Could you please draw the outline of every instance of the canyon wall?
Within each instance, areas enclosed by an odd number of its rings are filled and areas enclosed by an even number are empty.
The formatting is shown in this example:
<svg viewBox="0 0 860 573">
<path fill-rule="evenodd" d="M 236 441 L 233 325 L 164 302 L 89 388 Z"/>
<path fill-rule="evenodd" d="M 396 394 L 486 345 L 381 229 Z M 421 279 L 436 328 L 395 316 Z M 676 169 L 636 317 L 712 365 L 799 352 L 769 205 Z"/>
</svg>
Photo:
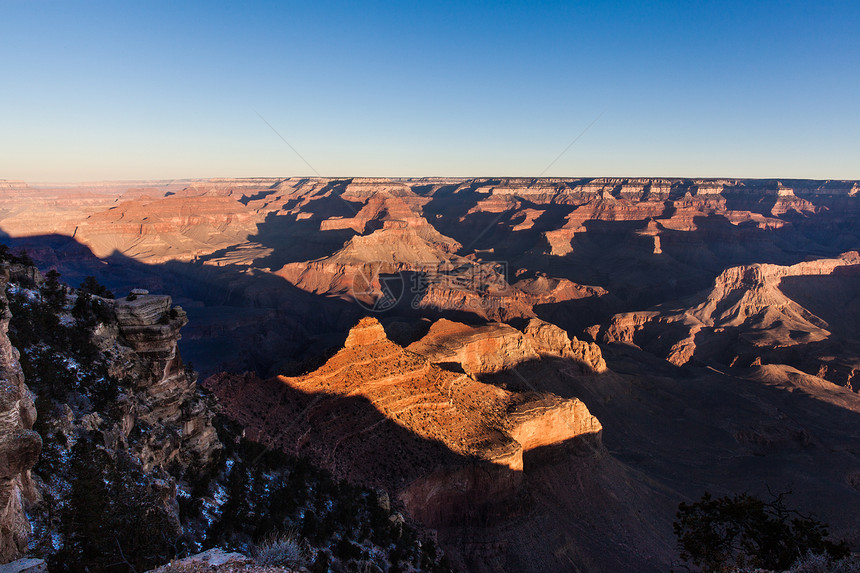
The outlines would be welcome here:
<svg viewBox="0 0 860 573">
<path fill-rule="evenodd" d="M 101 344 L 111 355 L 111 374 L 125 381 L 133 393 L 119 402 L 125 414 L 119 425 L 123 432 L 114 435 L 118 446 L 135 426 L 143 426 L 149 429 L 134 446 L 146 472 L 157 466 L 166 467 L 176 461 L 181 467 L 202 470 L 221 447 L 211 421 L 213 414 L 197 391 L 197 374 L 185 368 L 177 348 L 181 329 L 189 321 L 181 307 L 171 306 L 171 296 L 149 294 L 142 291 L 131 300 L 121 299 L 114 302 L 119 336 L 113 341 L 108 338 Z"/>
<path fill-rule="evenodd" d="M 26 553 L 30 525 L 25 514 L 25 502 L 35 501 L 38 495 L 30 476 L 30 471 L 37 462 L 42 444 L 40 436 L 31 429 L 35 420 L 36 412 L 32 395 L 26 385 L 19 361 L 19 351 L 12 346 L 7 334 L 10 318 L 5 290 L 9 277 L 9 267 L 4 264 L 0 269 L 0 346 L 0 563 L 5 563 Z"/>
<path fill-rule="evenodd" d="M 350 332 L 342 349 L 317 370 L 299 377 L 280 377 L 266 381 L 223 373 L 208 379 L 204 384 L 214 392 L 229 413 L 242 423 L 250 437 L 297 455 L 307 455 L 337 475 L 390 490 L 396 494 L 411 514 L 429 527 L 499 510 L 518 495 L 530 451 L 585 439 L 599 452 L 601 426 L 581 401 L 534 392 L 517 394 L 479 381 L 472 376 L 445 369 L 433 363 L 457 363 L 460 368 L 472 368 L 475 350 L 441 358 L 430 343 L 405 349 L 389 340 L 381 324 L 375 318 L 364 318 Z M 425 338 L 438 339 L 440 330 L 456 330 L 464 345 L 481 338 L 481 330 L 463 333 L 464 325 L 439 321 Z M 502 358 L 509 347 L 490 337 L 481 356 Z M 279 396 L 265 405 L 260 401 L 264 395 Z M 522 341 L 522 334 L 515 336 L 501 328 L 503 335 Z M 503 368 L 506 364 L 493 362 L 492 368 Z M 533 351 L 519 358 L 540 356 Z"/>
</svg>

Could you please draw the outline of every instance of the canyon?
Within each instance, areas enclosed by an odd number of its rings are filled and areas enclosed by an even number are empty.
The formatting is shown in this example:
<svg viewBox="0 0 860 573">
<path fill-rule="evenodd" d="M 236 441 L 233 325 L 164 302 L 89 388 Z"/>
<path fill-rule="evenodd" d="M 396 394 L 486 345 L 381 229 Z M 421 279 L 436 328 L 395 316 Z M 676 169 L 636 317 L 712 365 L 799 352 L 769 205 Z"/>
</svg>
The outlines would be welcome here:
<svg viewBox="0 0 860 573">
<path fill-rule="evenodd" d="M 177 356 L 192 362 L 225 416 L 242 427 L 245 436 L 269 449 L 308 459 L 340 479 L 385 492 L 410 520 L 429 530 L 457 566 L 470 571 L 663 571 L 678 560 L 671 524 L 679 502 L 712 493 L 790 491 L 797 506 L 829 522 L 833 534 L 860 550 L 860 393 L 860 183 L 851 181 L 700 179 L 492 179 L 259 178 L 129 182 L 52 186 L 0 181 L 1 241 L 74 285 L 91 275 L 120 295 L 113 304 L 118 330 L 105 334 L 116 376 L 143 382 L 128 394 L 122 423 L 104 434 L 109 445 L 126 447 L 132 426 L 183 429 L 151 433 L 135 443 L 142 466 L 207 464 L 220 447 L 195 379 Z M 28 476 L 39 450 L 26 393 L 11 348 L 3 364 L 9 384 L 8 433 L 27 446 L 5 445 L 4 500 L 28 495 Z M 22 509 L 7 504 L 3 544 L 21 547 Z"/>
</svg>

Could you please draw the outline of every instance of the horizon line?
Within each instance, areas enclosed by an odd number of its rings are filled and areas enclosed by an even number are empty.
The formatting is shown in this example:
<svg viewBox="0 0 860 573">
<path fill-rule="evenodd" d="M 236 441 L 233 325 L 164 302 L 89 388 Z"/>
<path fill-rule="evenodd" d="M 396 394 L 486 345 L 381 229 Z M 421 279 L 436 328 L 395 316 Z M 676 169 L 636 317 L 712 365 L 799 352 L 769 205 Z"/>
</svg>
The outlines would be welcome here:
<svg viewBox="0 0 860 573">
<path fill-rule="evenodd" d="M 78 186 L 100 184 L 174 183 L 225 180 L 283 180 L 298 179 L 341 180 L 373 180 L 406 181 L 444 179 L 460 181 L 490 179 L 560 181 L 591 179 L 658 180 L 742 181 L 799 181 L 822 182 L 860 182 L 860 178 L 831 178 L 780 176 L 758 176 L 754 177 L 732 176 L 641 176 L 619 175 L 542 176 L 514 175 L 490 175 L 468 176 L 432 175 L 415 176 L 349 175 L 326 176 L 312 175 L 285 175 L 281 176 L 236 176 L 184 177 L 144 178 L 40 180 L 16 179 L 0 179 L 0 184 L 21 183 L 31 186 Z"/>
</svg>

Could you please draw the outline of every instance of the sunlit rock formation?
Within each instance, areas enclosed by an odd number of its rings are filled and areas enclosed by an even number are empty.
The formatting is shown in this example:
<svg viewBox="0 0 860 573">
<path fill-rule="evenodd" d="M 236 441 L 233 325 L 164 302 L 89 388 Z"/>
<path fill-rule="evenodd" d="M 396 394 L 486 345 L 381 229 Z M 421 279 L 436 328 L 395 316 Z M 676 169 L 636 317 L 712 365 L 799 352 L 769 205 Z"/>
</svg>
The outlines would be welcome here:
<svg viewBox="0 0 860 573">
<path fill-rule="evenodd" d="M 439 367 L 420 354 L 391 343 L 377 319 L 365 318 L 350 331 L 344 347 L 319 369 L 300 377 L 279 377 L 264 382 L 251 375 L 218 374 L 205 382 L 230 414 L 244 425 L 248 436 L 291 453 L 308 456 L 331 469 L 337 475 L 396 491 L 411 514 L 431 525 L 495 507 L 516 494 L 532 450 L 575 443 L 589 451 L 601 449 L 601 425 L 578 399 L 565 399 L 546 393 L 514 393 L 480 382 L 468 374 L 454 372 Z M 265 404 L 259 401 L 265 395 L 270 396 Z M 503 354 L 504 347 L 492 350 Z"/>
<path fill-rule="evenodd" d="M 837 300 L 826 301 L 816 296 L 816 277 L 825 277 L 831 281 L 843 281 L 845 285 L 856 284 L 856 276 L 860 267 L 860 255 L 852 251 L 834 259 L 821 259 L 788 266 L 761 264 L 729 268 L 719 275 L 710 289 L 693 298 L 653 310 L 620 314 L 599 330 L 601 339 L 607 342 L 623 342 L 634 343 L 662 354 L 673 364 L 682 365 L 694 359 L 722 361 L 744 366 L 782 349 L 805 348 L 804 354 L 814 354 L 833 335 L 828 320 L 837 319 L 846 312 L 855 313 L 857 309 L 840 307 Z M 828 319 L 822 318 L 797 301 L 809 300 L 814 309 Z M 850 384 L 855 369 L 849 366 L 846 382 Z M 821 363 L 821 374 L 826 374 L 829 365 Z"/>
<path fill-rule="evenodd" d="M 571 341 L 566 332 L 554 325 L 535 318 L 528 321 L 522 331 L 505 324 L 495 323 L 479 326 L 471 326 L 444 319 L 436 321 L 424 337 L 409 346 L 408 350 L 422 355 L 437 364 L 458 364 L 467 374 L 476 375 L 498 372 L 531 360 L 538 360 L 543 356 L 552 356 L 573 359 L 589 372 L 603 372 L 607 368 L 597 344 L 582 342 L 575 338 Z"/>
</svg>

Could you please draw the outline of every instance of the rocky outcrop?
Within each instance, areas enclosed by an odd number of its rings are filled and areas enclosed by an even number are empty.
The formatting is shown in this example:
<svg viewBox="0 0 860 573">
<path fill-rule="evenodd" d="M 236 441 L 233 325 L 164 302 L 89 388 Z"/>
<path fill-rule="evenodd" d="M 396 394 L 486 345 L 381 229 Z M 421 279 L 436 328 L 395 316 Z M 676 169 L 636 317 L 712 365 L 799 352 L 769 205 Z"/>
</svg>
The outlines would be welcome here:
<svg viewBox="0 0 860 573">
<path fill-rule="evenodd" d="M 327 257 L 312 261 L 289 263 L 276 273 L 301 289 L 311 292 L 333 294 L 358 298 L 364 302 L 372 302 L 375 297 L 383 296 L 379 276 L 413 271 L 417 272 L 441 268 L 457 260 L 453 253 L 461 246 L 456 241 L 441 234 L 399 197 L 384 191 L 370 197 L 358 213 L 353 218 L 330 218 L 321 222 L 321 230 L 351 229 L 358 233 L 368 233 L 352 237 L 339 250 Z"/>
<path fill-rule="evenodd" d="M 665 209 L 664 203 L 651 201 L 635 202 L 635 194 L 626 194 L 632 198 L 617 199 L 607 191 L 602 191 L 599 196 L 590 201 L 586 204 L 578 207 L 568 215 L 567 220 L 562 228 L 545 233 L 546 240 L 549 245 L 551 254 L 561 256 L 569 254 L 572 250 L 571 241 L 577 234 L 586 232 L 586 222 L 595 221 L 639 221 L 662 215 Z"/>
<path fill-rule="evenodd" d="M 678 500 L 665 504 L 664 523 L 654 521 L 655 499 L 646 495 L 609 496 L 581 486 L 595 476 L 614 482 L 618 474 L 580 471 L 579 457 L 567 456 L 573 472 L 534 468 L 558 447 L 529 440 L 553 434 L 564 409 L 557 404 L 527 406 L 531 421 L 515 429 L 516 403 L 490 396 L 498 410 L 473 409 L 461 396 L 488 390 L 473 383 L 475 375 L 506 389 L 535 387 L 583 399 L 611 428 L 611 450 L 626 464 L 667 491 L 694 499 L 707 485 L 713 492 L 762 483 L 778 470 L 802 466 L 800 457 L 778 458 L 802 448 L 808 464 L 781 482 L 819 484 L 822 494 L 809 494 L 807 509 L 821 506 L 829 516 L 852 500 L 831 476 L 855 470 L 841 452 L 854 452 L 849 420 L 838 407 L 816 412 L 820 401 L 800 400 L 795 392 L 758 391 L 761 384 L 738 379 L 757 368 L 788 364 L 839 383 L 860 386 L 856 339 L 858 282 L 840 274 L 852 265 L 835 266 L 830 274 L 777 274 L 763 260 L 780 268 L 858 248 L 858 183 L 841 181 L 613 178 L 549 179 L 523 178 L 398 180 L 297 178 L 180 184 L 181 188 L 138 183 L 107 201 L 97 192 L 67 201 L 61 193 L 13 185 L 0 198 L 3 228 L 11 235 L 65 230 L 96 214 L 80 231 L 82 241 L 91 230 L 103 241 L 99 253 L 115 248 L 143 261 L 199 260 L 140 271 L 135 262 L 111 261 L 175 285 L 125 281 L 165 289 L 199 303 L 188 311 L 227 303 L 231 309 L 205 308 L 217 328 L 212 346 L 243 357 L 249 349 L 272 358 L 252 365 L 274 373 L 273 363 L 300 360 L 299 352 L 321 353 L 362 310 L 352 294 L 361 290 L 372 303 L 385 296 L 381 274 L 392 272 L 420 280 L 441 269 L 422 292 L 392 313 L 405 323 L 415 317 L 512 323 L 483 339 L 444 342 L 437 358 L 412 363 L 387 345 L 378 328 L 355 329 L 347 349 L 355 364 L 342 371 L 355 376 L 363 390 L 319 391 L 317 386 L 251 376 L 225 378 L 229 404 L 244 412 L 250 434 L 277 447 L 310 455 L 345 477 L 378 475 L 430 522 L 455 521 L 460 506 L 465 520 L 496 517 L 507 492 L 539 483 L 554 484 L 528 501 L 546 510 L 533 529 L 509 528 L 505 543 L 539 540 L 508 553 L 526 557 L 534 570 L 559 570 L 571 562 L 588 564 L 570 549 L 590 535 L 589 559 L 625 552 L 642 560 L 634 541 L 658 529 L 668 537 L 659 570 L 675 555 L 670 523 Z M 176 392 L 142 392 L 147 423 L 172 417 L 186 381 L 170 378 L 182 369 L 174 362 L 165 377 L 172 317 L 136 342 L 130 326 L 123 346 L 148 345 L 160 371 L 140 379 L 161 380 Z M 568 364 L 578 362 L 586 373 L 601 370 L 597 348 L 571 338 L 591 323 L 594 340 L 634 343 L 649 352 L 614 344 L 610 350 L 618 374 L 580 376 Z M 758 405 L 774 402 L 807 429 L 811 439 L 790 440 L 760 420 L 784 421 Z M 484 448 L 473 434 L 448 434 L 436 425 L 457 424 L 460 410 L 493 430 Z M 421 377 L 424 362 L 436 381 L 452 381 L 453 413 L 446 409 L 448 395 L 431 387 L 413 387 L 397 367 Z M 248 306 L 276 315 L 237 334 L 224 316 L 253 322 Z M 98 272 L 75 267 L 67 251 L 45 239 L 56 262 L 78 270 L 75 279 Z M 637 527 L 601 507 L 613 501 L 645 517 Z M 201 219 L 166 212 L 185 201 L 206 211 Z M 289 347 L 272 340 L 275 321 L 299 342 Z M 390 378 L 402 383 L 429 407 L 413 406 Z M 503 348 L 509 359 L 481 357 L 480 346 Z M 600 285 L 610 296 L 596 302 L 583 284 Z M 455 531 L 481 547 L 483 531 Z M 368 274 L 372 289 L 356 289 L 354 275 Z M 536 315 L 565 328 L 561 331 L 528 321 Z M 837 427 L 846 439 L 820 447 Z M 538 561 L 539 543 L 559 561 Z M 491 271 L 490 260 L 507 262 L 508 273 Z M 218 297 L 199 287 L 202 278 L 221 290 Z M 151 463 L 171 456 L 167 450 L 143 456 Z M 401 340 L 412 343 L 426 331 L 418 328 Z M 515 469 L 517 445 L 522 448 L 522 472 Z M 648 353 L 691 367 L 680 370 Z M 413 436 L 412 426 L 430 427 L 426 435 Z M 207 241 L 220 246 L 208 255 L 200 244 Z M 386 370 L 372 375 L 370 365 L 381 362 Z M 610 521 L 623 534 L 605 535 Z M 278 270 L 303 293 L 273 275 Z M 616 564 L 599 570 L 638 570 Z M 768 450 L 767 459 L 746 458 Z M 164 443 L 181 443 L 168 433 Z"/>
<path fill-rule="evenodd" d="M 553 395 L 544 395 L 534 396 L 526 395 L 521 402 L 509 407 L 506 423 L 506 429 L 516 442 L 522 445 L 524 452 L 528 453 L 538 449 L 562 444 L 574 437 L 581 436 L 590 436 L 596 439 L 584 441 L 588 448 L 599 449 L 599 442 L 596 438 L 603 428 L 600 423 L 588 410 L 584 403 L 577 399 L 563 399 Z"/>
<path fill-rule="evenodd" d="M 409 511 L 430 525 L 487 509 L 487 504 L 497 505 L 515 495 L 532 450 L 585 440 L 599 450 L 601 426 L 580 401 L 539 393 L 519 394 L 477 381 L 473 376 L 440 368 L 423 355 L 390 342 L 378 320 L 365 317 L 350 332 L 344 347 L 316 371 L 299 377 L 279 377 L 265 381 L 252 376 L 217 375 L 205 381 L 230 415 L 243 424 L 248 437 L 295 454 L 308 456 L 332 470 L 336 475 L 396 491 Z M 512 345 L 518 341 L 528 348 L 525 335 L 507 326 L 498 324 L 502 337 L 508 336 Z M 441 320 L 435 331 L 461 332 L 463 325 Z M 502 354 L 515 346 L 484 348 L 483 352 Z M 534 359 L 540 356 L 533 350 L 526 350 Z"/>
<path fill-rule="evenodd" d="M 376 310 L 388 310 L 389 306 L 379 307 L 383 303 L 406 308 L 443 312 L 452 311 L 467 312 L 488 320 L 505 321 L 515 318 L 535 316 L 534 306 L 605 295 L 605 289 L 578 284 L 566 279 L 551 278 L 543 274 L 509 284 L 505 268 L 498 263 L 485 263 L 452 254 L 460 245 L 434 231 L 429 235 L 396 221 L 386 221 L 384 227 L 368 235 L 356 236 L 349 240 L 345 247 L 332 255 L 318 260 L 288 264 L 276 273 L 302 290 L 357 301 Z"/>
<path fill-rule="evenodd" d="M 115 309 L 119 329 L 123 337 L 136 352 L 166 358 L 175 353 L 177 343 L 180 338 L 179 330 L 188 323 L 185 312 L 180 307 L 171 307 L 171 297 L 166 295 L 149 295 L 147 291 L 139 291 L 115 302 Z"/>
<path fill-rule="evenodd" d="M 35 501 L 37 494 L 30 478 L 30 471 L 37 462 L 42 444 L 40 436 L 31 429 L 35 420 L 36 412 L 32 397 L 25 383 L 19 362 L 19 351 L 12 346 L 7 334 L 10 320 L 5 290 L 9 277 L 9 268 L 3 265 L 0 269 L 0 339 L 0 563 L 5 563 L 22 555 L 26 550 L 30 527 L 24 508 L 25 500 Z"/>
<path fill-rule="evenodd" d="M 413 205 L 408 205 L 404 198 L 413 195 L 407 185 L 387 184 L 383 182 L 371 182 L 359 184 L 355 180 L 344 189 L 343 197 L 348 200 L 364 201 L 364 203 L 353 217 L 336 216 L 321 220 L 320 230 L 325 231 L 349 228 L 360 234 L 378 228 L 386 223 L 399 222 L 404 227 L 419 229 L 426 238 L 439 238 L 440 236 L 420 214 L 419 207 L 413 200 Z"/>
<path fill-rule="evenodd" d="M 150 571 L 149 573 L 193 573 L 204 570 L 208 573 L 236 573 L 240 571 L 247 573 L 270 573 L 273 568 L 254 564 L 254 560 L 243 554 L 234 552 L 229 552 L 219 548 L 213 548 L 206 551 L 173 561 L 169 564 Z M 278 570 L 288 571 L 281 566 Z"/>
<path fill-rule="evenodd" d="M 115 207 L 118 199 L 127 194 L 128 198 L 158 198 L 182 189 L 188 181 L 169 181 L 109 182 L 61 185 L 23 185 L 0 192 L 0 203 L 3 207 L 2 228 L 11 236 L 25 236 L 54 233 L 72 236 L 77 226 L 88 217 Z M 32 209 L 35 204 L 39 205 L 40 209 Z"/>
<path fill-rule="evenodd" d="M 5 573 L 48 573 L 47 563 L 43 559 L 33 558 L 22 558 L 2 566 L 0 566 L 0 572 Z"/>
<path fill-rule="evenodd" d="M 436 364 L 453 365 L 472 375 L 495 373 L 512 368 L 521 363 L 547 357 L 556 357 L 570 359 L 580 364 L 585 372 L 606 372 L 606 365 L 599 348 L 596 344 L 583 342 L 575 338 L 571 341 L 564 330 L 550 323 L 534 318 L 526 323 L 522 331 L 506 324 L 494 323 L 482 326 L 472 326 L 443 319 L 437 320 L 423 338 L 408 346 L 408 350 L 420 354 Z"/>
<path fill-rule="evenodd" d="M 133 393 L 119 400 L 125 415 L 118 429 L 108 433 L 118 445 L 126 440 L 132 428 L 142 426 L 149 429 L 136 446 L 145 471 L 157 466 L 166 467 L 174 461 L 185 467 L 204 467 L 221 447 L 211 421 L 213 414 L 197 392 L 195 372 L 185 369 L 177 348 L 181 329 L 187 322 L 186 313 L 180 308 L 171 306 L 171 296 L 141 293 L 115 302 L 118 330 L 117 337 L 107 336 L 100 343 L 111 355 L 110 366 L 111 374 L 128 382 Z"/>
<path fill-rule="evenodd" d="M 496 323 L 483 326 L 471 326 L 444 319 L 440 319 L 433 324 L 427 334 L 420 340 L 408 346 L 408 350 L 420 354 L 435 364 L 454 364 L 470 375 L 477 375 L 505 370 L 530 360 L 537 360 L 540 356 L 531 340 L 518 330 L 506 324 Z"/>
<path fill-rule="evenodd" d="M 603 373 L 607 371 L 607 366 L 598 344 L 582 341 L 575 337 L 571 341 L 565 331 L 557 326 L 539 319 L 530 319 L 523 331 L 533 342 L 538 352 L 542 355 L 557 356 L 570 359 L 582 365 L 584 369 L 589 372 Z"/>
<path fill-rule="evenodd" d="M 860 255 L 856 252 L 848 252 L 836 259 L 821 259 L 788 266 L 757 264 L 726 269 L 716 279 L 711 289 L 671 307 L 616 315 L 603 327 L 592 330 L 605 342 L 621 342 L 632 343 L 651 350 L 677 365 L 683 365 L 696 358 L 746 366 L 757 356 L 760 364 L 762 355 L 794 347 L 806 348 L 805 354 L 812 353 L 832 335 L 829 323 L 791 298 L 804 299 L 805 282 L 794 280 L 790 289 L 785 281 L 818 277 L 840 278 L 838 271 L 860 268 Z M 829 317 L 839 317 L 839 309 L 820 303 L 815 309 Z"/>
<path fill-rule="evenodd" d="M 124 299 L 115 300 L 93 294 L 92 290 L 108 294 L 91 280 L 81 289 L 64 288 L 65 298 L 54 296 L 59 290 L 49 284 L 40 291 L 13 283 L 7 292 L 16 315 L 11 323 L 4 295 L 0 345 L 0 553 L 5 561 L 25 549 L 28 525 L 21 505 L 38 492 L 39 500 L 26 508 L 34 532 L 28 548 L 37 554 L 79 559 L 71 548 L 81 531 L 94 524 L 91 519 L 77 517 L 86 510 L 121 530 L 116 521 L 158 524 L 166 539 L 178 536 L 182 526 L 177 496 L 210 473 L 221 446 L 212 423 L 211 401 L 197 391 L 196 374 L 183 364 L 176 345 L 187 319 L 181 308 L 171 306 L 171 297 L 151 295 L 139 289 Z M 6 330 L 10 327 L 20 346 L 29 382 L 39 397 L 39 429 L 46 441 L 30 430 L 35 418 L 35 407 L 23 384 L 17 351 L 10 346 Z M 35 470 L 32 483 L 29 475 L 42 447 L 43 462 Z M 80 492 L 100 487 L 105 486 L 90 498 Z M 85 509 L 92 503 L 103 503 L 96 510 Z M 127 548 L 125 533 L 117 533 Z M 3 279 L 0 293 L 7 293 Z"/>
<path fill-rule="evenodd" d="M 243 242 L 256 231 L 258 220 L 254 212 L 249 213 L 236 196 L 203 193 L 199 195 L 172 196 L 151 200 L 128 201 L 110 209 L 90 216 L 75 228 L 73 235 L 92 249 L 97 256 L 107 256 L 117 251 L 127 256 L 152 263 L 173 259 L 180 260 L 192 260 L 198 256 L 208 254 L 226 246 Z"/>
<path fill-rule="evenodd" d="M 469 312 L 486 320 L 504 322 L 512 319 L 534 317 L 536 306 L 601 296 L 607 293 L 602 288 L 578 284 L 566 279 L 551 278 L 544 275 L 516 281 L 512 284 L 490 264 L 476 264 L 470 262 L 458 268 L 467 270 L 459 273 L 445 273 L 433 272 L 427 274 L 423 290 L 413 295 L 412 307 L 442 312 L 453 311 Z"/>
<path fill-rule="evenodd" d="M 641 309 L 690 295 L 708 286 L 721 270 L 764 260 L 783 265 L 795 264 L 808 252 L 827 257 L 856 247 L 860 238 L 853 223 L 860 212 L 855 181 L 834 181 L 641 178 L 333 179 L 321 178 L 257 178 L 77 186 L 52 190 L 10 182 L 10 192 L 0 196 L 0 224 L 12 236 L 59 232 L 91 246 L 99 256 L 116 252 L 146 263 L 172 263 L 168 273 L 153 273 L 144 281 L 134 261 L 113 260 L 132 275 L 107 286 L 118 290 L 138 283 L 210 306 L 226 301 L 235 309 L 252 306 L 281 311 L 299 306 L 296 290 L 275 287 L 282 277 L 308 294 L 326 296 L 322 320 L 310 327 L 312 337 L 340 330 L 360 312 L 344 318 L 346 305 L 461 320 L 460 311 L 492 322 L 541 316 L 575 333 L 618 312 Z M 56 237 L 40 237 L 32 249 L 45 248 L 44 262 L 76 280 L 98 272 L 100 261 L 56 244 Z M 491 261 L 504 261 L 510 268 L 487 283 L 491 273 L 480 271 L 474 279 L 442 272 L 438 268 L 492 267 Z M 227 361 L 266 370 L 274 366 L 239 346 Z M 406 296 L 388 293 L 378 275 L 402 274 Z M 597 294 L 582 285 L 599 285 L 611 295 L 594 305 L 569 302 Z M 545 273 L 541 292 L 514 278 Z M 195 362 L 209 372 L 223 361 L 212 357 L 195 356 Z M 419 273 L 427 288 L 413 294 L 410 281 Z M 218 347 L 231 347 L 227 329 L 216 337 Z M 200 289 L 199 284 L 211 281 L 219 290 Z M 42 207 L 37 214 L 29 206 L 36 199 Z M 259 277 L 268 285 L 261 294 Z M 258 329 L 275 330 L 271 323 Z"/>
</svg>

